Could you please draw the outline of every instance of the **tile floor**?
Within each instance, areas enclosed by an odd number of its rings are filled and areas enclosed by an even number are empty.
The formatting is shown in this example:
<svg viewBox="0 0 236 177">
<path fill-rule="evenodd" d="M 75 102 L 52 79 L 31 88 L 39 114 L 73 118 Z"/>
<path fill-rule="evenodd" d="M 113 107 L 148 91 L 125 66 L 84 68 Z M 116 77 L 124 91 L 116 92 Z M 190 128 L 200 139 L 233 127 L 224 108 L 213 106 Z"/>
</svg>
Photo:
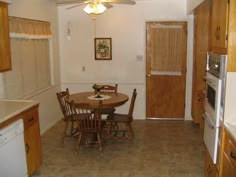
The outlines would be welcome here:
<svg viewBox="0 0 236 177">
<path fill-rule="evenodd" d="M 74 140 L 71 138 L 67 138 L 63 147 L 60 143 L 60 135 L 63 130 L 63 122 L 59 122 L 42 136 L 43 160 L 43 164 L 39 170 L 32 177 L 204 177 L 204 158 L 205 148 L 202 139 L 202 131 L 190 121 L 153 121 L 137 120 L 133 122 L 134 132 L 136 137 L 134 141 L 134 146 L 130 148 L 127 143 L 108 141 L 104 148 L 103 157 L 100 157 L 98 148 L 92 147 L 83 147 L 81 148 L 78 156 L 74 156 Z"/>
</svg>

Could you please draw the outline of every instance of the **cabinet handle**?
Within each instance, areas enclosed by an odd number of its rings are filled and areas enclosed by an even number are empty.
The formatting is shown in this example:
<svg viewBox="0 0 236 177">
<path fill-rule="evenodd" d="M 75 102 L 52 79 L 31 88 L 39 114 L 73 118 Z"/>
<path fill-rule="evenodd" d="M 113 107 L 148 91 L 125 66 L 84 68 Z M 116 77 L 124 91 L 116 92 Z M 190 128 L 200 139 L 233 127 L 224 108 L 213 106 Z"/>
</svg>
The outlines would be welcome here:
<svg viewBox="0 0 236 177">
<path fill-rule="evenodd" d="M 220 26 L 217 26 L 215 33 L 215 36 L 216 40 L 220 40 Z"/>
<path fill-rule="evenodd" d="M 28 122 L 32 122 L 34 119 L 34 117 L 30 117 L 32 118 L 28 119 Z"/>
<path fill-rule="evenodd" d="M 217 41 L 218 34 L 217 30 L 218 32 L 218 26 L 215 31 L 215 38 Z"/>
<path fill-rule="evenodd" d="M 26 149 L 27 155 L 29 153 L 30 149 L 30 148 L 27 142 L 26 144 Z"/>
<path fill-rule="evenodd" d="M 230 155 L 231 157 L 232 158 L 236 160 L 236 155 L 231 151 Z"/>
</svg>

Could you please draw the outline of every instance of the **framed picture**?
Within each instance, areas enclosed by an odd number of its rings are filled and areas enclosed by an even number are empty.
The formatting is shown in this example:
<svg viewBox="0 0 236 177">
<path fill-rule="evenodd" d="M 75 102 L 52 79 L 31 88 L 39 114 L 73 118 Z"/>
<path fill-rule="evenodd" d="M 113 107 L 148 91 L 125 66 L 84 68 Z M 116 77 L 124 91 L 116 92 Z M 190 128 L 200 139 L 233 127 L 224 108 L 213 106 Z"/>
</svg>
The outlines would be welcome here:
<svg viewBox="0 0 236 177">
<path fill-rule="evenodd" d="M 110 38 L 95 38 L 94 42 L 95 44 L 95 60 L 111 60 L 112 58 L 112 39 Z"/>
</svg>

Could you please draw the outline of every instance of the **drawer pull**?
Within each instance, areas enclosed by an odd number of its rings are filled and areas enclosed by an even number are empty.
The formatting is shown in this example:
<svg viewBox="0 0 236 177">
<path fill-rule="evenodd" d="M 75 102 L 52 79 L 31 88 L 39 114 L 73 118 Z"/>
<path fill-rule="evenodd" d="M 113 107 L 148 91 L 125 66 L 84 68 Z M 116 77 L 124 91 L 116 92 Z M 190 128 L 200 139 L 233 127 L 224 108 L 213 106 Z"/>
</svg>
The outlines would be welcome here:
<svg viewBox="0 0 236 177">
<path fill-rule="evenodd" d="M 32 116 L 29 120 L 28 118 L 28 122 L 32 122 L 34 119 Z"/>
<path fill-rule="evenodd" d="M 232 158 L 236 160 L 236 155 L 231 151 L 230 155 L 231 157 Z"/>
</svg>

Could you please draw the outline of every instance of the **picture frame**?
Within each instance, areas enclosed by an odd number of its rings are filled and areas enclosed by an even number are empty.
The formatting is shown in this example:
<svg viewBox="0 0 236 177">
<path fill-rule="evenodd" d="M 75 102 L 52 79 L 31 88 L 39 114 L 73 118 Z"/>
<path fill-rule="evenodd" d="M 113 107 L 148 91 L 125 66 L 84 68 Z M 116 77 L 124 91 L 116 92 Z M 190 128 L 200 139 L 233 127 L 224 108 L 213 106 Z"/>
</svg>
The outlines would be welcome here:
<svg viewBox="0 0 236 177">
<path fill-rule="evenodd" d="M 110 38 L 96 38 L 94 39 L 95 49 L 95 60 L 112 60 L 112 39 Z"/>
</svg>

